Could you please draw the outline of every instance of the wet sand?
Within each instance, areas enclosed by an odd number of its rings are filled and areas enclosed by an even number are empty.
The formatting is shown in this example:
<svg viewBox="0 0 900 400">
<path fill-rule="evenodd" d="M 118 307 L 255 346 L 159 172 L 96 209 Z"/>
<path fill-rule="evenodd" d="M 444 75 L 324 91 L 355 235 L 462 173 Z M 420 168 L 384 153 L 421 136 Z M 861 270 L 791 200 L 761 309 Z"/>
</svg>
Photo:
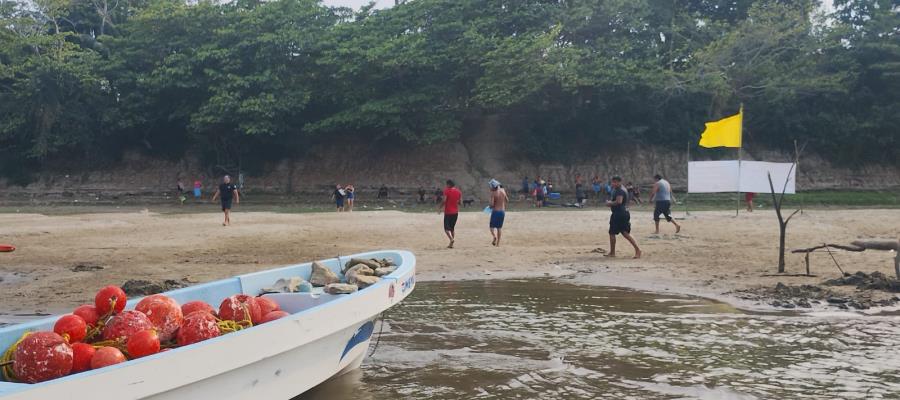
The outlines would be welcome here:
<svg viewBox="0 0 900 400">
<path fill-rule="evenodd" d="M 130 279 L 162 280 L 169 279 L 202 282 L 294 263 L 386 248 L 411 249 L 418 257 L 419 281 L 512 278 L 577 274 L 584 283 L 707 296 L 746 306 L 752 305 L 729 294 L 732 290 L 785 284 L 817 284 L 840 275 L 826 252 L 812 255 L 812 273 L 818 277 L 767 276 L 776 272 L 778 228 L 773 211 L 759 211 L 734 217 L 732 212 L 696 212 L 683 221 L 684 229 L 677 236 L 672 225 L 664 224 L 661 235 L 654 235 L 650 212 L 632 211 L 633 234 L 645 252 L 641 260 L 631 260 L 632 248 L 620 238 L 619 258 L 606 258 L 594 249 L 608 250 L 608 210 L 577 210 L 512 212 L 507 216 L 502 247 L 491 247 L 487 214 L 467 211 L 460 216 L 456 249 L 447 249 L 442 230 L 442 217 L 436 213 L 407 213 L 395 211 L 298 214 L 242 211 L 238 207 L 233 217 L 233 226 L 223 228 L 220 215 L 212 212 L 161 214 L 150 212 L 103 213 L 68 215 L 0 214 L 0 242 L 18 246 L 18 251 L 0 254 L 0 314 L 62 312 L 89 301 L 96 290 L 107 284 L 121 284 Z M 900 210 L 809 210 L 793 219 L 788 230 L 788 248 L 874 237 L 889 238 L 900 235 Z M 893 276 L 892 255 L 886 252 L 836 253 L 836 257 L 846 271 L 878 271 Z M 802 255 L 788 255 L 788 273 L 804 273 Z M 894 295 L 878 292 L 872 298 L 889 298 Z M 846 293 L 854 288 L 837 288 Z"/>
</svg>

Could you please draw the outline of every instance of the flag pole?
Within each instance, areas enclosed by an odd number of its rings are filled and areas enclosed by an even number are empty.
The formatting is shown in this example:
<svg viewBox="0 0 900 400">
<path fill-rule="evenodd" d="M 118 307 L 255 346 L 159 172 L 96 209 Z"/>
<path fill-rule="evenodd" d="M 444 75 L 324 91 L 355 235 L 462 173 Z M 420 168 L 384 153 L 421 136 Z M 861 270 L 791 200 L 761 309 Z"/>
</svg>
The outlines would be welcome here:
<svg viewBox="0 0 900 400">
<path fill-rule="evenodd" d="M 740 136 L 740 144 L 738 152 L 738 178 L 737 182 L 736 205 L 736 218 L 739 214 L 740 206 L 740 197 L 741 165 L 742 160 L 743 138 L 743 103 L 741 103 L 739 113 L 741 117 Z"/>
<path fill-rule="evenodd" d="M 689 187 L 689 165 L 691 157 L 690 156 L 691 141 L 689 140 L 687 143 L 687 160 L 686 164 L 687 170 L 687 176 L 686 174 L 688 185 L 688 189 Z M 689 189 L 686 190 L 684 202 L 685 212 L 685 219 L 690 215 L 689 210 L 688 204 L 689 194 Z"/>
</svg>

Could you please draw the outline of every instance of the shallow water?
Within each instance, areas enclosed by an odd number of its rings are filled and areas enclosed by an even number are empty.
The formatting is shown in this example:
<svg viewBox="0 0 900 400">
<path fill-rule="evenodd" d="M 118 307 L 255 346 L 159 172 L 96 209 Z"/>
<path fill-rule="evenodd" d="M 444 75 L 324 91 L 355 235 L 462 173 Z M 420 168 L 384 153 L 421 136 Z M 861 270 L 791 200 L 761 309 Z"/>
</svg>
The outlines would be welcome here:
<svg viewBox="0 0 900 400">
<path fill-rule="evenodd" d="M 296 399 L 300 400 L 353 398 L 358 399 L 470 399 L 515 398 L 528 399 L 659 398 L 740 399 L 785 398 L 900 398 L 900 316 L 862 316 L 848 313 L 812 314 L 752 314 L 706 299 L 663 295 L 610 288 L 578 286 L 547 281 L 468 281 L 418 284 L 414 294 L 387 314 L 382 337 L 373 357 L 367 360 L 362 369 L 327 382 Z"/>
</svg>

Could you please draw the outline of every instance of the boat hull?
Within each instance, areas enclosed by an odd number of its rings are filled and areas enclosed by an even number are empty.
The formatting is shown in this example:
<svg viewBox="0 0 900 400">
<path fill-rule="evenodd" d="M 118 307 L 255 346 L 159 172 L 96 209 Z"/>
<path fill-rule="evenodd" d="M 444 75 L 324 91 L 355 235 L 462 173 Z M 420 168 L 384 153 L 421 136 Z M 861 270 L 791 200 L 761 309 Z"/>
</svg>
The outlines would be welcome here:
<svg viewBox="0 0 900 400">
<path fill-rule="evenodd" d="M 415 287 L 415 258 L 411 253 L 402 251 L 384 251 L 354 255 L 360 258 L 393 258 L 399 265 L 398 270 L 370 287 L 348 295 L 278 294 L 278 302 L 291 316 L 245 330 L 114 366 L 78 374 L 34 385 L 0 382 L 0 400 L 90 399 L 94 400 L 151 399 L 245 399 L 250 398 L 287 399 L 300 394 L 336 375 L 360 367 L 376 325 L 374 321 L 377 316 L 409 295 Z M 236 291 L 254 295 L 280 278 L 294 276 L 309 276 L 310 264 L 301 264 L 209 283 L 166 293 L 180 302 L 199 299 L 215 304 Z M 24 331 L 46 329 L 57 317 L 0 330 L 0 347 L 4 348 Z M 350 257 L 320 261 L 337 273 Z"/>
</svg>

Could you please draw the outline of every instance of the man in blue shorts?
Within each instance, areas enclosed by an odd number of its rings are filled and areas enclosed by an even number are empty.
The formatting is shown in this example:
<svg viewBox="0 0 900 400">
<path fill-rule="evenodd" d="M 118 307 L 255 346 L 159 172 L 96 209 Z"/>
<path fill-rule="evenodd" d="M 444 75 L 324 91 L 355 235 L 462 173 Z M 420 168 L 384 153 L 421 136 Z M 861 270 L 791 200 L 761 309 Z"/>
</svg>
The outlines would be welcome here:
<svg viewBox="0 0 900 400">
<path fill-rule="evenodd" d="M 489 183 L 490 189 L 490 202 L 491 214 L 489 227 L 493 238 L 492 245 L 499 247 L 500 245 L 503 224 L 504 224 L 506 208 L 509 200 L 507 193 L 500 183 L 492 178 Z"/>
</svg>

